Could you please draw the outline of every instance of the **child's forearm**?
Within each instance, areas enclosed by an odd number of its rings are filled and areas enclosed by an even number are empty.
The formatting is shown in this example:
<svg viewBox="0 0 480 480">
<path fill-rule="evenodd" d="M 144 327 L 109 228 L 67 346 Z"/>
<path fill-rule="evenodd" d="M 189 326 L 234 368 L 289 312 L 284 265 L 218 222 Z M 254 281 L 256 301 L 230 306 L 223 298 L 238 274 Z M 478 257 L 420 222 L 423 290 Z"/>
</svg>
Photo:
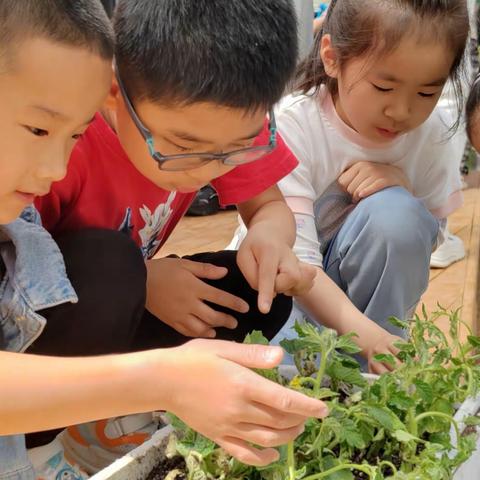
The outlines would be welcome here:
<svg viewBox="0 0 480 480">
<path fill-rule="evenodd" d="M 305 307 L 313 317 L 317 321 L 324 326 L 335 329 L 340 335 L 352 332 L 358 333 L 358 338 L 354 339 L 358 346 L 365 351 L 380 337 L 387 334 L 386 330 L 379 326 L 357 309 L 345 294 L 328 276 L 322 269 L 318 269 L 313 288 L 305 295 L 296 299 Z"/>
<path fill-rule="evenodd" d="M 282 240 L 288 245 L 293 247 L 296 236 L 296 229 L 294 216 L 285 201 L 283 196 L 276 186 L 269 189 L 251 200 L 238 205 L 238 210 L 245 224 L 249 230 L 259 225 L 265 225 L 268 235 L 277 240 Z"/>
<path fill-rule="evenodd" d="M 161 368 L 163 360 L 167 361 L 168 351 L 156 355 L 156 368 L 153 377 L 149 352 L 97 357 L 67 358 L 40 356 L 0 352 L 0 435 L 17 434 L 55 428 L 98 419 L 159 409 L 162 405 L 161 391 L 169 391 L 162 386 L 162 374 L 167 368 Z M 155 391 L 156 401 L 152 401 L 152 391 Z"/>
</svg>

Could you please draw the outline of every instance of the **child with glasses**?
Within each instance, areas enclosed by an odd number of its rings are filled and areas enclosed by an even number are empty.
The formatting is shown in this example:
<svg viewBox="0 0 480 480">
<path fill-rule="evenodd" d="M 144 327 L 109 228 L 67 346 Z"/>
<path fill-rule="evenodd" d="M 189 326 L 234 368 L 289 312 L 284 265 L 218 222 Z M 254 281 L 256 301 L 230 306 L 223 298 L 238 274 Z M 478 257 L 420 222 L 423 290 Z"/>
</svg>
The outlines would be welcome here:
<svg viewBox="0 0 480 480">
<path fill-rule="evenodd" d="M 273 300 L 276 293 L 291 293 L 309 286 L 313 276 L 311 267 L 299 264 L 291 249 L 294 238 L 294 220 L 275 184 L 298 164 L 278 135 L 271 107 L 280 97 L 294 69 L 297 46 L 294 12 L 286 0 L 269 0 L 260 11 L 253 0 L 239 3 L 207 2 L 205 13 L 199 16 L 199 3 L 191 1 L 154 3 L 125 0 L 118 3 L 115 20 L 117 41 L 114 79 L 109 98 L 73 151 L 66 179 L 54 185 L 50 193 L 36 202 L 45 226 L 59 241 L 73 231 L 91 228 L 109 229 L 127 234 L 139 245 L 147 266 L 147 322 L 142 321 L 144 340 L 152 345 L 179 345 L 189 337 L 215 337 L 218 329 L 226 337 L 238 339 L 253 328 L 261 328 L 269 335 L 281 325 L 289 308 L 289 301 L 281 295 Z M 250 229 L 248 240 L 241 252 L 194 257 L 194 261 L 171 258 L 152 259 L 184 214 L 199 189 L 210 182 L 214 185 L 223 204 L 236 204 Z M 195 49 L 191 48 L 192 37 L 203 39 Z M 249 24 L 247 29 L 238 22 L 242 17 Z M 227 19 L 218 25 L 217 14 Z M 272 314 L 272 303 L 280 308 Z M 278 20 L 271 23 L 269 13 Z M 257 316 L 271 312 L 269 317 Z M 233 337 L 230 329 L 237 329 Z"/>
<path fill-rule="evenodd" d="M 271 339 L 288 319 L 292 300 L 285 295 L 307 290 L 313 280 L 314 268 L 299 263 L 291 248 L 295 239 L 295 221 L 275 184 L 298 164 L 277 133 L 271 106 L 279 100 L 294 70 L 298 51 L 294 9 L 287 0 L 254 1 L 228 2 L 217 0 L 168 0 L 153 2 L 146 0 L 120 0 L 117 4 L 114 22 L 116 41 L 114 78 L 108 99 L 73 151 L 66 178 L 53 185 L 50 193 L 36 202 L 44 224 L 65 252 L 72 250 L 71 237 L 81 231 L 86 242 L 65 260 L 73 286 L 81 285 L 80 302 L 51 311 L 44 334 L 30 347 L 33 353 L 54 354 L 90 344 L 92 353 L 116 350 L 126 351 L 184 344 L 190 337 L 218 338 L 241 341 L 253 329 L 261 330 Z M 187 210 L 197 191 L 210 182 L 214 185 L 223 204 L 235 204 L 250 230 L 241 251 L 201 254 L 186 258 L 153 258 Z M 120 454 L 137 443 L 131 432 L 151 433 L 149 420 L 136 422 L 110 422 L 102 427 L 106 431 L 114 427 L 125 436 L 112 447 L 104 442 L 101 446 Z M 98 438 L 96 425 L 71 427 L 73 450 L 82 447 L 74 438 Z M 88 260 L 104 251 L 101 267 Z M 247 458 L 252 459 L 251 449 L 245 446 Z M 229 444 L 230 449 L 238 453 L 238 445 Z"/>
</svg>

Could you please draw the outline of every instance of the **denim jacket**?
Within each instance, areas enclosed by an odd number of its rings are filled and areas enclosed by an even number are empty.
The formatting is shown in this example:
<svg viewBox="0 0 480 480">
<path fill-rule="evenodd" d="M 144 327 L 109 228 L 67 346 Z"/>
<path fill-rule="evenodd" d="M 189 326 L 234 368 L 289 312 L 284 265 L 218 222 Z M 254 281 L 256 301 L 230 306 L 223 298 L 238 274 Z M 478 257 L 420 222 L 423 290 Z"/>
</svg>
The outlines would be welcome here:
<svg viewBox="0 0 480 480">
<path fill-rule="evenodd" d="M 78 300 L 74 290 L 67 277 L 62 255 L 56 244 L 47 232 L 41 227 L 39 213 L 32 207 L 28 207 L 17 220 L 7 225 L 0 225 L 0 255 L 3 266 L 3 277 L 0 281 L 0 350 L 15 352 L 24 352 L 42 332 L 46 322 L 37 312 L 43 309 Z M 15 436 L 0 436 L 0 480 L 34 480 L 34 473 L 27 456 L 23 434 Z"/>
</svg>

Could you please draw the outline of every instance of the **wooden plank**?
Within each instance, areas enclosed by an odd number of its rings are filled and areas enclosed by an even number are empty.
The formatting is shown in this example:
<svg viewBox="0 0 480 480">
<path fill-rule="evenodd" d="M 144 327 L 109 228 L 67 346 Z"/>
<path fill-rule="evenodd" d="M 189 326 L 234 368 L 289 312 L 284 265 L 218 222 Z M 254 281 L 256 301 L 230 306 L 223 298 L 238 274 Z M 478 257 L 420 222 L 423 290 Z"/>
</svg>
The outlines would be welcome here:
<svg viewBox="0 0 480 480">
<path fill-rule="evenodd" d="M 157 256 L 163 257 L 171 254 L 175 254 L 181 256 L 203 252 L 218 251 L 224 249 L 230 241 L 238 224 L 237 218 L 238 214 L 236 211 L 224 211 L 211 216 L 199 217 L 184 217 L 160 251 Z"/>
<path fill-rule="evenodd" d="M 468 254 L 465 271 L 464 288 L 462 303 L 462 317 L 472 328 L 477 334 L 480 333 L 478 319 L 478 299 L 479 277 L 480 243 L 480 189 L 471 189 L 471 195 L 475 201 L 471 223 L 470 236 L 468 244 Z"/>
<path fill-rule="evenodd" d="M 467 254 L 465 259 L 452 265 L 446 269 L 439 269 L 431 270 L 429 286 L 420 303 L 424 303 L 429 312 L 436 311 L 438 303 L 448 309 L 462 308 L 461 317 L 474 331 L 478 332 L 478 304 L 477 300 L 478 290 L 479 257 L 480 247 L 480 190 L 476 188 L 470 188 L 464 191 L 465 201 L 463 206 L 449 218 L 450 231 L 460 237 L 464 242 Z M 438 323 L 444 326 L 447 333 L 448 327 L 445 320 Z M 462 332 L 463 338 L 467 333 L 466 328 Z"/>
</svg>

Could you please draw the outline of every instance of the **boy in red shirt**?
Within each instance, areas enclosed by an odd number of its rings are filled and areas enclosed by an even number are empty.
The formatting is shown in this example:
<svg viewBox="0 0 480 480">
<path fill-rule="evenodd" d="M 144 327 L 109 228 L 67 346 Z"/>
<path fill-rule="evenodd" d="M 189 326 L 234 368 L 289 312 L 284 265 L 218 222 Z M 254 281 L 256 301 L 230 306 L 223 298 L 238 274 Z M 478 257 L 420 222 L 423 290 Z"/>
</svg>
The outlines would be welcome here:
<svg viewBox="0 0 480 480">
<path fill-rule="evenodd" d="M 36 201 L 45 227 L 55 236 L 63 252 L 68 251 L 70 233 L 76 231 L 76 255 L 65 255 L 69 277 L 76 288 L 76 276 L 91 277 L 90 286 L 80 281 L 79 304 L 63 306 L 50 313 L 44 335 L 31 347 L 32 353 L 61 354 L 62 350 L 73 352 L 80 336 L 83 349 L 90 342 L 92 350 L 80 353 L 100 354 L 115 349 L 129 350 L 179 345 L 191 337 L 223 338 L 240 341 L 251 329 L 263 330 L 267 337 L 273 337 L 288 318 L 292 300 L 281 293 L 296 294 L 310 287 L 315 271 L 298 262 L 291 250 L 295 237 L 294 219 L 275 184 L 298 164 L 277 133 L 271 107 L 279 100 L 295 67 L 297 50 L 295 13 L 287 0 L 244 0 L 237 2 L 214 0 L 120 0 L 115 14 L 116 47 L 115 78 L 108 101 L 75 147 L 65 179 L 53 185 L 50 194 Z M 188 208 L 197 191 L 211 181 L 223 204 L 235 204 L 250 231 L 239 252 L 224 252 L 196 255 L 189 260 L 176 258 L 152 259 Z M 124 232 L 140 247 L 143 259 L 126 243 Z M 104 303 L 105 313 L 91 329 L 87 323 L 98 317 L 98 305 Z M 85 231 L 85 245 L 78 250 L 78 230 Z M 105 252 L 101 268 L 90 259 L 99 257 L 98 251 Z M 146 288 L 143 258 L 146 264 Z"/>
<path fill-rule="evenodd" d="M 53 185 L 51 192 L 37 202 L 44 225 L 56 238 L 67 232 L 89 228 L 119 230 L 129 234 L 140 247 L 147 266 L 147 310 L 182 335 L 192 337 L 214 337 L 218 327 L 237 328 L 236 314 L 250 313 L 244 319 L 256 320 L 258 312 L 243 299 L 247 284 L 233 286 L 237 295 L 228 294 L 222 286 L 229 281 L 225 268 L 209 265 L 214 262 L 227 267 L 231 275 L 235 269 L 235 253 L 210 255 L 206 265 L 202 256 L 195 256 L 197 264 L 179 259 L 152 259 L 188 208 L 198 190 L 211 181 L 223 204 L 235 204 L 249 227 L 249 234 L 236 258 L 239 268 L 250 286 L 258 291 L 258 311 L 269 313 L 275 293 L 290 292 L 309 284 L 312 272 L 299 264 L 291 249 L 295 236 L 295 226 L 290 212 L 275 184 L 296 166 L 296 160 L 276 133 L 271 107 L 280 97 L 295 66 L 297 43 L 293 10 L 284 0 L 269 0 L 258 10 L 256 1 L 230 2 L 163 1 L 157 2 L 125 0 L 118 3 L 115 24 L 117 38 L 115 78 L 106 106 L 77 144 L 70 161 L 67 178 Z M 147 336 L 154 342 L 151 346 L 179 344 L 183 339 L 153 320 Z M 241 335 L 253 328 L 269 330 L 271 319 L 242 322 Z M 208 287 L 200 278 L 215 281 L 220 288 Z M 195 47 L 194 39 L 202 40 Z"/>
</svg>

